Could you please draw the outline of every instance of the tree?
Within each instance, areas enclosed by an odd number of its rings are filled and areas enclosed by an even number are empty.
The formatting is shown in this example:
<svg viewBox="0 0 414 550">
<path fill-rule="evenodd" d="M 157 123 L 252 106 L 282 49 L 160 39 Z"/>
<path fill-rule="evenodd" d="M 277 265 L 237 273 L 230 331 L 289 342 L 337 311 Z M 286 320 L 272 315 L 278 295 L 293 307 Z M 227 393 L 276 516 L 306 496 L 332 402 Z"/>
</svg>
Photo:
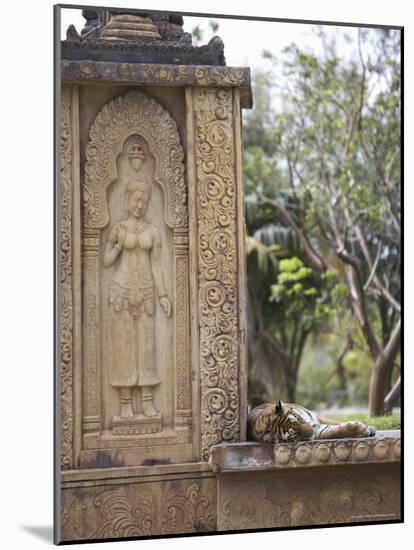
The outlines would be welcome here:
<svg viewBox="0 0 414 550">
<path fill-rule="evenodd" d="M 336 55 L 335 42 L 320 34 L 325 48 L 322 58 L 302 51 L 294 44 L 285 51 L 283 88 L 279 92 L 281 106 L 276 110 L 268 99 L 267 107 L 273 115 L 270 125 L 268 112 L 261 131 L 254 118 L 247 121 L 251 136 L 259 137 L 264 128 L 261 164 L 273 166 L 274 182 L 256 186 L 257 198 L 264 209 L 274 211 L 275 221 L 292 232 L 301 257 L 311 269 L 318 273 L 336 272 L 339 284 L 345 284 L 347 289 L 346 302 L 354 323 L 353 331 L 362 342 L 373 363 L 369 403 L 370 414 L 376 415 L 384 412 L 385 404 L 398 397 L 399 381 L 391 387 L 400 347 L 400 285 L 399 278 L 400 258 L 400 88 L 399 32 L 387 30 L 359 31 L 357 59 L 343 60 Z"/>
</svg>

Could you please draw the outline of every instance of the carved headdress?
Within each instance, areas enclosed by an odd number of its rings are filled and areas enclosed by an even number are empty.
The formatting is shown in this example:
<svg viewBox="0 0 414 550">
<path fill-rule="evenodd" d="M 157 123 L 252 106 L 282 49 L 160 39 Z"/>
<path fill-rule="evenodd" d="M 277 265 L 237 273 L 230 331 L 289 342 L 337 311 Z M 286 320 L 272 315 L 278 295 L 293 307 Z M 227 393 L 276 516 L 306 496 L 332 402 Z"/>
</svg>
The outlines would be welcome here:
<svg viewBox="0 0 414 550">
<path fill-rule="evenodd" d="M 152 184 L 150 181 L 140 180 L 136 179 L 129 182 L 125 189 L 126 198 L 128 199 L 131 194 L 136 191 L 140 191 L 148 196 L 148 201 L 151 197 L 152 191 Z"/>
<path fill-rule="evenodd" d="M 133 143 L 130 147 L 127 154 L 131 168 L 135 174 L 128 182 L 125 189 L 126 199 L 128 200 L 129 196 L 135 191 L 140 191 L 147 195 L 149 201 L 152 193 L 152 186 L 151 182 L 138 176 L 138 174 L 141 170 L 146 158 L 145 154 L 141 145 L 137 143 Z"/>
</svg>

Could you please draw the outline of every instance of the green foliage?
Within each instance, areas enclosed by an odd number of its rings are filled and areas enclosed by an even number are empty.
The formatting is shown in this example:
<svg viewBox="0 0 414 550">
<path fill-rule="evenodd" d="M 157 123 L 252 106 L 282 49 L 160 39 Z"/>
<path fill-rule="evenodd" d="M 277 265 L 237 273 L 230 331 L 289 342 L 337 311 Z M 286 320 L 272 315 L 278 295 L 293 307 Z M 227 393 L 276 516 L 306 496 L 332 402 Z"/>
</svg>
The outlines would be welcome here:
<svg viewBox="0 0 414 550">
<path fill-rule="evenodd" d="M 337 421 L 342 422 L 353 420 L 357 420 L 364 423 L 374 427 L 378 430 L 395 430 L 401 428 L 401 415 L 397 413 L 387 415 L 378 417 L 369 417 L 368 415 L 364 414 L 333 415 L 332 419 Z"/>
<path fill-rule="evenodd" d="M 219 25 L 216 21 L 212 20 L 209 20 L 209 26 L 212 32 L 213 33 L 217 33 L 219 29 Z"/>
<path fill-rule="evenodd" d="M 208 22 L 208 26 L 210 31 L 211 31 L 212 35 L 211 37 L 205 37 L 204 30 L 199 26 L 201 25 L 196 25 L 191 31 L 192 36 L 193 40 L 196 45 L 201 43 L 204 40 L 208 41 L 210 38 L 218 32 L 219 28 L 219 24 L 215 21 L 210 19 Z"/>
<path fill-rule="evenodd" d="M 196 44 L 200 42 L 202 42 L 201 41 L 203 37 L 203 33 L 199 25 L 196 25 L 191 31 L 192 36 L 194 41 Z"/>
</svg>

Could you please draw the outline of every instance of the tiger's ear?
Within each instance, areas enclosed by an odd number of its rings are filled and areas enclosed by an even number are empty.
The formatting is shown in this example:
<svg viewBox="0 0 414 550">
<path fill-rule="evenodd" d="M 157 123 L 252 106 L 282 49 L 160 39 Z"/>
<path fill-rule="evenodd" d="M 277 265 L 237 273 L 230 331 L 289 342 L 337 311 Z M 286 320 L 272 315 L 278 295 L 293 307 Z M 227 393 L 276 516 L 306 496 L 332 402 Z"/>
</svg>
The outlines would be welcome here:
<svg viewBox="0 0 414 550">
<path fill-rule="evenodd" d="M 275 414 L 281 415 L 283 412 L 283 404 L 281 400 L 279 400 L 275 407 Z"/>
</svg>

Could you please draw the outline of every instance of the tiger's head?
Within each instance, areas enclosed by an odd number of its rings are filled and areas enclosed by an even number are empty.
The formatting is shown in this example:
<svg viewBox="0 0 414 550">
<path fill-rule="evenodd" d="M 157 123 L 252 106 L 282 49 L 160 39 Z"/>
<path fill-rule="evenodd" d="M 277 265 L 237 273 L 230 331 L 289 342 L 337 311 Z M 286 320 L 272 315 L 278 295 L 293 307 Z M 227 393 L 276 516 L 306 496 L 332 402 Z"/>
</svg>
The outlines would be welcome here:
<svg viewBox="0 0 414 550">
<path fill-rule="evenodd" d="M 286 405 L 280 400 L 274 407 L 270 417 L 271 423 L 269 427 L 271 432 L 273 432 L 279 441 L 283 441 L 292 442 L 312 439 L 314 432 L 311 421 L 304 415 L 299 407 Z"/>
</svg>

